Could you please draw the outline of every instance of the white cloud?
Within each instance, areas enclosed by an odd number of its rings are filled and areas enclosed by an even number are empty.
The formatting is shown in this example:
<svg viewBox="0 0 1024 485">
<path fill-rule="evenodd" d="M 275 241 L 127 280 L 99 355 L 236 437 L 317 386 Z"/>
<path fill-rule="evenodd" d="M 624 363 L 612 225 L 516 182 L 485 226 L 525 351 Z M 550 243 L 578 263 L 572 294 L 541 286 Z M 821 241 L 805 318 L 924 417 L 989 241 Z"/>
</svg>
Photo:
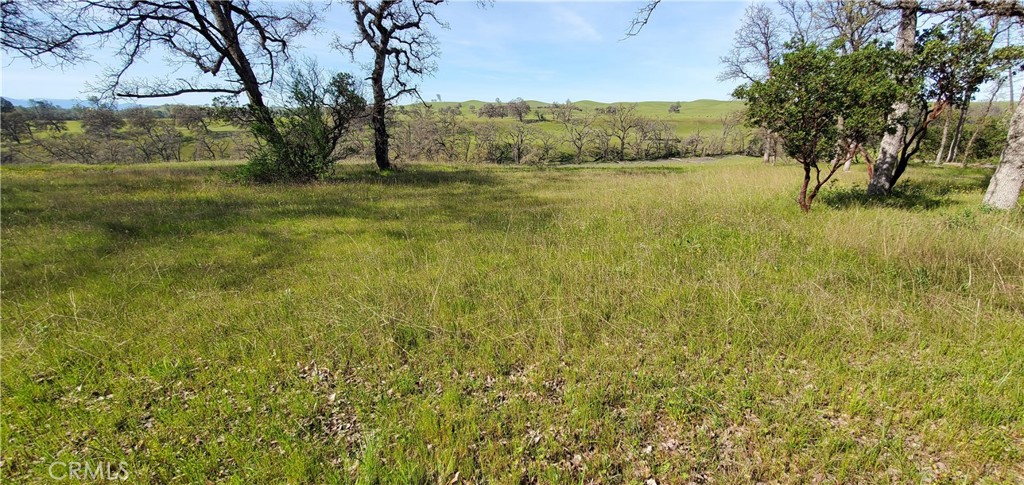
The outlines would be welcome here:
<svg viewBox="0 0 1024 485">
<path fill-rule="evenodd" d="M 584 18 L 574 11 L 562 6 L 552 6 L 551 10 L 554 16 L 554 20 L 565 29 L 561 33 L 564 38 L 578 41 L 593 42 L 600 42 L 603 38 L 594 27 Z"/>
</svg>

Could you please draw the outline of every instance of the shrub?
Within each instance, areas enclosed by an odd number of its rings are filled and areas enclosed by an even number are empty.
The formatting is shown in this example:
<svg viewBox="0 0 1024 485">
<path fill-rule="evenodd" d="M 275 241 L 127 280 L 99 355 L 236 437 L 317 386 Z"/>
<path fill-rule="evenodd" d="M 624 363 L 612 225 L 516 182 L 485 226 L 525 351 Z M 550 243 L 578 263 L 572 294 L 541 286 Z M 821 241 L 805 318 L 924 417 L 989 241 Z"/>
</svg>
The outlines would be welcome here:
<svg viewBox="0 0 1024 485">
<path fill-rule="evenodd" d="M 251 156 L 248 164 L 239 170 L 238 175 L 241 179 L 257 183 L 268 183 L 282 181 L 310 181 L 320 179 L 330 171 L 335 161 L 348 154 L 338 151 L 339 141 L 348 133 L 354 122 L 366 114 L 366 102 L 358 93 L 355 79 L 347 73 L 338 73 L 326 81 L 322 72 L 310 62 L 304 70 L 294 69 L 291 73 L 291 81 L 286 96 L 289 106 L 276 112 L 272 122 L 281 136 L 279 140 L 267 135 L 273 130 L 264 124 L 257 121 L 252 123 L 251 129 L 256 138 L 265 142 Z"/>
</svg>

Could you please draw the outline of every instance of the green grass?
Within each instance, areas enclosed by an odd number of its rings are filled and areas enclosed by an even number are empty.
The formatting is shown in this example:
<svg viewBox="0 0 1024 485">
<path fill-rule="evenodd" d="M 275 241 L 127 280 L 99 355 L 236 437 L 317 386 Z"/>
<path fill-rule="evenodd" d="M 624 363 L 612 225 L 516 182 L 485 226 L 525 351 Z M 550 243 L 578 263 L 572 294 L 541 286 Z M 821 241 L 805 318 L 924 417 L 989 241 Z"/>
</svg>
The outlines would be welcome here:
<svg viewBox="0 0 1024 485">
<path fill-rule="evenodd" d="M 674 129 L 678 137 L 685 138 L 700 131 L 706 136 L 717 135 L 722 127 L 722 117 L 730 115 L 743 109 L 745 104 L 741 101 L 698 100 L 687 102 L 680 102 L 680 113 L 669 113 L 668 108 L 675 102 L 655 101 L 632 103 L 637 105 L 637 113 L 652 119 L 668 122 Z M 482 122 L 503 125 L 510 125 L 515 121 L 511 118 L 497 119 L 478 118 L 471 110 L 475 110 L 487 102 L 475 100 L 460 102 L 431 102 L 430 105 L 438 109 L 451 106 L 462 105 L 462 112 L 468 122 Z M 560 134 L 565 131 L 560 123 L 553 121 L 535 122 L 535 116 L 532 111 L 526 118 L 542 130 Z M 603 103 L 585 100 L 573 102 L 585 110 L 593 110 L 626 103 Z M 537 101 L 527 101 L 534 110 L 551 104 Z"/>
<path fill-rule="evenodd" d="M 902 197 L 881 204 L 863 200 L 864 172 L 843 173 L 809 214 L 800 213 L 794 201 L 800 172 L 796 166 L 765 167 L 753 159 L 731 158 L 710 163 L 632 164 L 542 169 L 413 165 L 381 175 L 362 165 L 344 165 L 329 184 L 247 187 L 224 182 L 222 164 L 165 164 L 149 166 L 6 166 L 2 168 L 2 478 L 11 483 L 48 482 L 47 467 L 55 461 L 127 462 L 131 483 L 452 483 L 644 483 L 785 481 L 872 482 L 1015 482 L 1024 475 L 1024 215 L 979 211 L 985 171 L 910 167 Z"/>
</svg>

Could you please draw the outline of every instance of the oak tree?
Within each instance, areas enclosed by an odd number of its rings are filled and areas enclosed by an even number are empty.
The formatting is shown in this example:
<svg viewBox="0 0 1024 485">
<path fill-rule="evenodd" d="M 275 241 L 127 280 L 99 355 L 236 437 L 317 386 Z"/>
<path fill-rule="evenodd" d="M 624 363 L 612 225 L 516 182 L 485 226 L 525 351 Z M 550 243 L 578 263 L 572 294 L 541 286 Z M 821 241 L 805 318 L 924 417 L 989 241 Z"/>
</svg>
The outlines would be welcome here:
<svg viewBox="0 0 1024 485">
<path fill-rule="evenodd" d="M 370 106 L 370 122 L 374 136 L 374 158 L 379 169 L 383 170 L 391 168 L 389 148 L 389 134 L 386 115 L 387 106 L 403 96 L 421 97 L 414 81 L 432 73 L 436 68 L 435 59 L 439 52 L 437 39 L 428 28 L 431 24 L 446 27 L 436 14 L 435 7 L 445 0 L 349 0 L 357 28 L 355 39 L 349 42 L 335 41 L 336 47 L 346 50 L 354 57 L 357 50 L 364 46 L 370 48 L 373 58 L 369 77 L 372 93 L 372 102 Z"/>
</svg>

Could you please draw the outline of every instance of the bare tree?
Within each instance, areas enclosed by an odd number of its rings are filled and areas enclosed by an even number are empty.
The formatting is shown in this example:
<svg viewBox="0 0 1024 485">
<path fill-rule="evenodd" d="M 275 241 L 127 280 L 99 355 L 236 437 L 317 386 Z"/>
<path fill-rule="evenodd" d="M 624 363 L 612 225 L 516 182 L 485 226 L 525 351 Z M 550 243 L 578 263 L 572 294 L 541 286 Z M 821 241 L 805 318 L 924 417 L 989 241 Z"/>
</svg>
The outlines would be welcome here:
<svg viewBox="0 0 1024 485">
<path fill-rule="evenodd" d="M 771 66 L 783 52 L 784 36 L 783 26 L 780 18 L 775 15 L 770 7 L 762 3 L 753 3 L 747 7 L 742 24 L 735 34 L 733 47 L 728 56 L 719 58 L 725 69 L 719 76 L 720 80 L 740 79 L 746 82 L 763 81 L 768 75 Z M 776 138 L 770 131 L 763 130 L 763 162 L 773 164 L 777 157 Z"/>
<path fill-rule="evenodd" d="M 64 110 L 45 100 L 29 100 L 30 105 L 29 110 L 34 128 L 38 130 L 46 130 L 58 133 L 67 130 L 65 120 L 66 115 Z"/>
<path fill-rule="evenodd" d="M 892 9 L 886 8 L 878 3 L 862 0 L 832 0 L 816 1 L 780 0 L 779 4 L 787 21 L 786 29 L 792 39 L 806 43 L 815 42 L 823 45 L 838 42 L 842 53 L 847 54 L 858 51 L 872 41 L 877 40 L 886 35 L 896 27 L 898 18 Z"/>
<path fill-rule="evenodd" d="M 572 102 L 568 101 L 564 104 L 553 103 L 551 108 L 555 118 L 563 124 L 567 141 L 571 144 L 574 150 L 574 159 L 577 164 L 582 161 L 584 151 L 594 135 L 595 125 L 595 117 L 593 112 L 584 112 Z"/>
<path fill-rule="evenodd" d="M 653 123 L 652 132 L 652 145 L 655 150 L 654 156 L 660 158 L 674 156 L 679 154 L 679 139 L 672 125 L 664 121 L 658 121 Z"/>
<path fill-rule="evenodd" d="M 705 156 L 707 153 L 707 149 L 705 141 L 705 138 L 702 133 L 703 129 L 699 126 L 695 128 L 694 133 L 690 134 L 682 143 L 685 154 L 692 156 Z"/>
<path fill-rule="evenodd" d="M 210 131 L 207 119 L 209 115 L 206 109 L 197 106 L 183 105 L 175 105 L 170 108 L 172 118 L 176 126 L 183 127 L 194 132 L 205 133 Z"/>
<path fill-rule="evenodd" d="M 740 79 L 749 82 L 764 80 L 767 76 L 771 65 L 783 52 L 784 35 L 780 21 L 769 6 L 763 3 L 751 3 L 744 13 L 743 22 L 735 34 L 733 46 L 728 55 L 720 58 L 724 71 L 719 75 L 719 79 L 724 80 Z"/>
<path fill-rule="evenodd" d="M 50 56 L 61 62 L 76 62 L 82 58 L 79 39 L 74 37 L 69 38 L 61 20 L 54 10 L 58 6 L 56 2 L 45 0 L 1 0 L 0 5 L 0 34 L 0 46 L 7 52 L 13 52 L 35 63 L 41 63 L 45 56 Z"/>
<path fill-rule="evenodd" d="M 0 108 L 0 113 L 2 113 L 2 123 L 0 123 L 0 137 L 13 141 L 20 144 L 24 135 L 32 136 L 31 132 L 32 128 L 29 118 L 23 110 L 15 108 L 13 104 L 5 98 L 0 98 L 2 101 L 2 108 Z M 4 150 L 8 152 L 11 150 Z"/>
<path fill-rule="evenodd" d="M 555 153 L 560 145 L 561 141 L 557 134 L 542 129 L 534 131 L 534 145 L 539 161 L 543 162 L 551 158 L 551 155 Z"/>
<path fill-rule="evenodd" d="M 783 24 L 785 35 L 788 39 L 800 44 L 809 43 L 816 41 L 819 34 L 819 28 L 814 19 L 814 4 L 809 0 L 779 0 L 778 2 L 782 15 L 786 20 Z"/>
<path fill-rule="evenodd" d="M 133 129 L 138 132 L 146 134 L 151 134 L 156 127 L 157 123 L 157 116 L 152 110 L 142 107 L 133 107 L 122 112 L 122 116 L 127 124 Z"/>
<path fill-rule="evenodd" d="M 120 129 L 125 125 L 125 121 L 118 112 L 109 105 L 98 105 L 84 111 L 82 116 L 81 123 L 83 130 L 86 134 L 108 139 L 112 137 L 116 131 Z"/>
<path fill-rule="evenodd" d="M 594 160 L 601 160 L 605 161 L 612 160 L 618 161 L 618 154 L 613 142 L 615 136 L 611 126 L 599 119 L 595 118 L 595 122 L 589 138 L 591 149 L 591 153 Z"/>
<path fill-rule="evenodd" d="M 482 118 L 503 118 L 508 115 L 508 106 L 498 100 L 494 103 L 485 103 L 478 108 L 477 115 Z"/>
<path fill-rule="evenodd" d="M 637 104 L 631 104 L 613 105 L 605 109 L 605 115 L 609 123 L 611 130 L 611 134 L 618 140 L 619 144 L 617 156 L 619 160 L 625 160 L 625 149 L 630 133 L 637 130 L 644 120 L 637 112 Z"/>
<path fill-rule="evenodd" d="M 734 112 L 721 115 L 718 122 L 722 125 L 721 137 L 718 148 L 718 154 L 726 154 L 734 150 L 729 144 L 730 139 L 735 140 L 742 132 L 741 126 L 744 118 L 742 112 Z M 742 141 L 738 144 L 742 147 Z"/>
<path fill-rule="evenodd" d="M 437 117 L 438 129 L 438 142 L 446 156 L 450 160 L 455 160 L 468 155 L 469 150 L 472 139 L 471 132 L 465 127 L 464 118 L 461 112 L 461 105 L 439 108 Z"/>
<path fill-rule="evenodd" d="M 396 153 L 396 159 L 423 160 L 436 160 L 442 147 L 439 142 L 442 137 L 438 120 L 437 113 L 432 107 L 420 105 L 398 107 L 397 111 L 401 114 L 402 122 L 392 123 L 393 132 L 391 148 Z"/>
<path fill-rule="evenodd" d="M 335 41 L 336 47 L 346 50 L 354 56 L 357 49 L 364 45 L 372 50 L 374 58 L 369 78 L 372 90 L 371 124 L 374 134 L 374 155 L 377 166 L 382 170 L 390 168 L 389 137 L 386 116 L 387 105 L 405 95 L 420 96 L 413 80 L 432 73 L 437 68 L 434 59 L 439 53 L 437 40 L 426 27 L 432 22 L 442 27 L 447 27 L 436 15 L 434 8 L 445 0 L 350 0 L 357 28 L 356 38 L 350 42 Z"/>
<path fill-rule="evenodd" d="M 530 105 L 526 101 L 521 98 L 516 98 L 507 103 L 505 110 L 508 114 L 517 118 L 520 123 L 524 122 L 524 118 L 530 113 L 531 109 Z"/>
<path fill-rule="evenodd" d="M 513 124 L 507 132 L 504 132 L 502 137 L 509 148 L 511 152 L 513 162 L 519 164 L 523 160 L 524 150 L 528 147 L 530 142 L 534 137 L 534 133 L 529 126 L 521 122 Z"/>
<path fill-rule="evenodd" d="M 274 81 L 276 71 L 288 56 L 291 43 L 297 36 L 311 29 L 319 19 L 318 9 L 308 3 L 273 4 L 268 2 L 257 4 L 249 0 L 163 1 L 116 0 L 107 1 L 81 0 L 62 2 L 31 0 L 24 4 L 4 0 L 4 14 L 16 10 L 15 21 L 3 21 L 4 49 L 37 61 L 48 55 L 61 62 L 76 62 L 88 57 L 86 49 L 99 42 L 112 43 L 116 48 L 116 61 L 98 87 L 106 95 L 134 98 L 160 98 L 192 93 L 246 94 L 249 102 L 251 117 L 267 127 L 264 134 L 270 143 L 280 143 L 282 139 L 264 99 L 263 88 Z M 192 76 L 156 79 L 130 79 L 130 70 L 154 48 L 159 48 L 182 65 L 190 65 L 195 69 Z"/>
<path fill-rule="evenodd" d="M 846 52 L 854 52 L 864 47 L 870 42 L 886 35 L 895 28 L 899 19 L 891 10 L 884 9 L 876 4 L 862 1 L 847 1 L 826 2 L 825 6 L 835 13 L 824 16 L 827 22 L 825 26 L 826 30 L 834 32 L 834 38 L 842 41 Z"/>
<path fill-rule="evenodd" d="M 569 121 L 575 116 L 577 111 L 581 111 L 583 110 L 567 99 L 564 103 L 555 102 L 547 107 L 550 112 L 553 119 L 562 123 Z"/>
<path fill-rule="evenodd" d="M 633 138 L 631 144 L 634 152 L 639 159 L 644 160 L 649 159 L 651 154 L 653 145 L 657 134 L 657 125 L 655 121 L 647 118 L 643 118 L 636 128 L 636 134 Z"/>
</svg>

